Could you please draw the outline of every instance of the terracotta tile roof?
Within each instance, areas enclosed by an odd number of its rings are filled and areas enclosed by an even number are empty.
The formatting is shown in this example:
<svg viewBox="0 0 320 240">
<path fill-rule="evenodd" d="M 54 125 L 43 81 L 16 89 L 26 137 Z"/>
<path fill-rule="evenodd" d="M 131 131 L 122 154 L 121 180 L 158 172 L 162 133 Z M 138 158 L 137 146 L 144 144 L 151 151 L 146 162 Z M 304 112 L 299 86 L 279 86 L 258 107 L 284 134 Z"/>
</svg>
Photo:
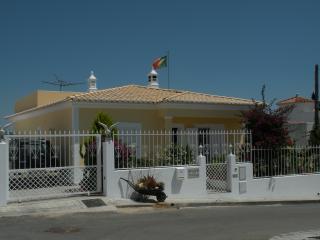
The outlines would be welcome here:
<svg viewBox="0 0 320 240">
<path fill-rule="evenodd" d="M 5 117 L 8 118 L 18 115 L 34 111 L 62 103 L 69 102 L 89 102 L 116 103 L 146 103 L 150 104 L 171 103 L 190 103 L 213 104 L 243 105 L 249 106 L 256 103 L 251 99 L 245 99 L 199 93 L 179 90 L 155 88 L 135 85 L 128 85 L 126 86 L 118 87 L 101 90 L 89 93 L 81 93 L 70 96 L 64 99 L 19 112 Z"/>
<path fill-rule="evenodd" d="M 287 98 L 289 99 L 282 100 L 276 103 L 279 105 L 288 104 L 298 103 L 313 102 L 313 100 L 311 99 L 298 96 L 294 96 L 296 97 Z"/>
<path fill-rule="evenodd" d="M 154 103 L 152 104 L 161 103 L 196 103 L 219 104 L 249 105 L 255 104 L 252 100 L 246 99 L 237 98 L 213 95 L 206 94 L 186 91 L 175 90 L 169 89 L 153 88 L 135 85 L 129 85 L 121 87 L 113 88 L 101 90 L 95 92 L 87 93 L 80 94 L 68 97 L 71 101 L 80 102 L 111 102 L 134 103 Z"/>
</svg>

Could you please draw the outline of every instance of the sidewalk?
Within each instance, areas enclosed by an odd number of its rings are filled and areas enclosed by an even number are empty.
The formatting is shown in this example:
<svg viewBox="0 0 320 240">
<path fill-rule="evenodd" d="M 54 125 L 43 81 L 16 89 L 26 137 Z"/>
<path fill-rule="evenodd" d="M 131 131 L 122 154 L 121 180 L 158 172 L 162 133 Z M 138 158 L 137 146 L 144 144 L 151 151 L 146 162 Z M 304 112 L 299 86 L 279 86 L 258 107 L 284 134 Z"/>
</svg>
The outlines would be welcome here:
<svg viewBox="0 0 320 240">
<path fill-rule="evenodd" d="M 128 208 L 147 207 L 151 207 L 155 205 L 155 202 L 141 203 L 133 201 L 129 199 L 110 199 L 106 197 L 102 196 L 81 196 L 77 197 L 73 197 L 53 199 L 44 200 L 30 201 L 19 203 L 10 203 L 6 206 L 0 208 L 0 217 L 20 216 L 29 215 L 44 215 L 77 213 L 90 212 L 117 212 L 119 208 Z"/>
<path fill-rule="evenodd" d="M 83 212 L 106 211 L 114 212 L 117 211 L 116 207 L 112 204 L 109 203 L 107 198 L 99 196 L 93 197 L 74 197 L 54 199 L 45 200 L 33 201 L 18 203 L 10 203 L 6 206 L 0 208 L 0 217 L 14 216 L 33 215 L 60 214 L 64 214 Z M 92 199 L 101 199 L 105 204 L 105 206 L 93 207 L 88 207 L 84 204 L 83 200 L 89 200 Z"/>
<path fill-rule="evenodd" d="M 0 207 L 0 217 L 20 216 L 29 215 L 49 215 L 56 214 L 54 215 L 64 214 L 90 212 L 116 212 L 120 209 L 129 208 L 150 207 L 161 208 L 175 208 L 194 207 L 217 206 L 230 206 L 253 205 L 292 204 L 320 203 L 320 201 L 270 201 L 234 202 L 219 201 L 212 199 L 167 199 L 166 202 L 160 204 L 153 200 L 146 202 L 136 202 L 129 199 L 112 199 L 102 196 L 94 196 L 86 197 L 82 196 L 80 197 L 74 197 L 26 202 L 20 203 L 10 203 L 4 207 Z"/>
</svg>

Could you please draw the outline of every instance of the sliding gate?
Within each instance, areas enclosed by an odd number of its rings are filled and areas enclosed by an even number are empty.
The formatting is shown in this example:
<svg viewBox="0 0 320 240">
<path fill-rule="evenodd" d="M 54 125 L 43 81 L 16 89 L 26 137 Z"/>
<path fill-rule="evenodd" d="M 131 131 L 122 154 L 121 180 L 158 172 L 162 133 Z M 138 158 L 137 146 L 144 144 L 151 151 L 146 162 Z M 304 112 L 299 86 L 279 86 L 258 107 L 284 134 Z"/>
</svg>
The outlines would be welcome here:
<svg viewBox="0 0 320 240">
<path fill-rule="evenodd" d="M 9 144 L 9 201 L 22 201 L 38 199 L 97 193 L 101 192 L 102 188 L 101 186 L 102 182 L 101 155 L 101 135 L 97 134 L 79 133 L 72 132 L 65 133 L 52 133 L 18 134 L 6 135 L 5 137 Z"/>
</svg>

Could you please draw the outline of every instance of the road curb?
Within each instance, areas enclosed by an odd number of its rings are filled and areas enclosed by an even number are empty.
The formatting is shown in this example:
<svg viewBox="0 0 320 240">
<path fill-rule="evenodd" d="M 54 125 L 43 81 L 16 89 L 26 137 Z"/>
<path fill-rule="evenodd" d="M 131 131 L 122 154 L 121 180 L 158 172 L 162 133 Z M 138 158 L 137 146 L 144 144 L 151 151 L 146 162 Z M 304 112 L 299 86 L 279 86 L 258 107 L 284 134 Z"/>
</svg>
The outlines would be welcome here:
<svg viewBox="0 0 320 240">
<path fill-rule="evenodd" d="M 148 207 L 152 207 L 156 205 L 156 203 L 142 203 L 140 204 L 130 204 L 116 205 L 116 208 L 135 208 Z"/>
<path fill-rule="evenodd" d="M 305 200 L 299 201 L 296 200 L 292 201 L 267 201 L 245 202 L 198 202 L 182 203 L 176 202 L 160 203 L 148 203 L 130 204 L 116 205 L 117 208 L 131 208 L 148 207 L 163 206 L 176 208 L 193 207 L 208 207 L 213 206 L 211 207 L 218 206 L 224 207 L 231 206 L 245 206 L 278 205 L 289 205 L 310 204 L 320 204 L 320 200 Z"/>
</svg>

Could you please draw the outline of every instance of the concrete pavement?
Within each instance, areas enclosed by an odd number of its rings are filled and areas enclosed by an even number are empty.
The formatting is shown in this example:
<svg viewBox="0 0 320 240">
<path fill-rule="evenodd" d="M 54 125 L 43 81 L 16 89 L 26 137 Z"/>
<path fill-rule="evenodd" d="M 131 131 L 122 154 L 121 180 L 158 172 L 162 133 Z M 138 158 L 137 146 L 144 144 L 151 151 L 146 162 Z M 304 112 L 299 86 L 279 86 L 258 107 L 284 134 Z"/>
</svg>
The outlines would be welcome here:
<svg viewBox="0 0 320 240">
<path fill-rule="evenodd" d="M 82 212 L 93 212 L 97 211 L 101 212 L 110 211 L 116 211 L 115 205 L 109 203 L 108 199 L 99 197 L 72 197 L 70 198 L 66 198 L 43 200 L 26 202 L 18 203 L 10 203 L 6 206 L 0 208 L 0 217 L 13 216 L 34 215 L 57 214 L 77 213 Z M 88 208 L 83 202 L 83 200 L 94 199 L 98 199 L 96 198 L 100 199 L 106 203 L 106 206 L 101 206 L 94 208 Z"/>
<path fill-rule="evenodd" d="M 158 204 L 156 201 L 151 198 L 148 202 L 136 202 L 129 199 L 112 199 L 102 196 L 92 196 L 88 197 L 78 196 L 79 197 L 74 197 L 55 199 L 44 200 L 16 203 L 10 203 L 4 207 L 0 207 L 0 217 L 11 216 L 36 215 L 55 214 L 81 213 L 90 212 L 115 212 L 120 209 L 131 208 L 151 207 L 158 208 L 175 208 L 194 207 L 217 206 L 256 205 L 295 204 L 316 203 L 320 203 L 319 201 L 301 201 L 279 202 L 272 202 L 268 201 L 262 202 L 222 202 L 209 199 L 167 199 L 165 203 Z M 86 202 L 92 202 L 91 206 L 87 206 Z M 97 201 L 101 203 L 96 205 Z"/>
</svg>

